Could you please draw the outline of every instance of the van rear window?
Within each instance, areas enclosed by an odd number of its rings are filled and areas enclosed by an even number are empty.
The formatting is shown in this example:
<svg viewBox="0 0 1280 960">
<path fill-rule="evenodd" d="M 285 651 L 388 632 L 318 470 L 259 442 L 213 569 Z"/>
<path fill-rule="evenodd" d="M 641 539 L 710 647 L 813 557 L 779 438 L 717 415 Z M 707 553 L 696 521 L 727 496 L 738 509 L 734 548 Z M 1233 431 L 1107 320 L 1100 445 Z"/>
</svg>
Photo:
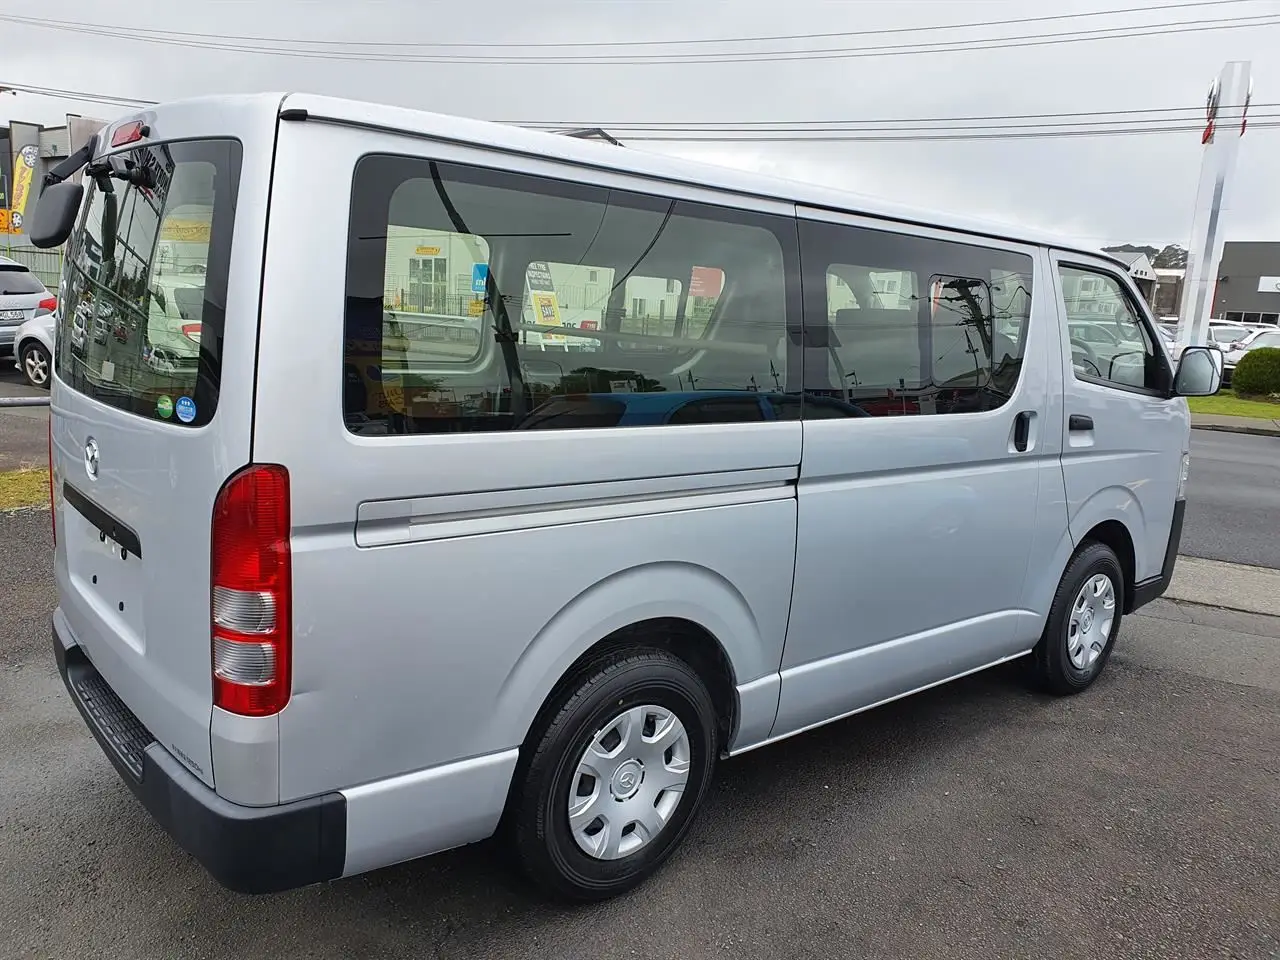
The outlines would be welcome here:
<svg viewBox="0 0 1280 960">
<path fill-rule="evenodd" d="M 230 251 L 241 161 L 241 145 L 232 139 L 151 144 L 112 157 L 114 169 L 136 171 L 131 180 L 104 177 L 89 188 L 79 230 L 72 236 L 64 269 L 65 286 L 57 337 L 57 374 L 68 386 L 99 401 L 141 416 L 195 427 L 209 422 L 217 406 Z"/>
</svg>

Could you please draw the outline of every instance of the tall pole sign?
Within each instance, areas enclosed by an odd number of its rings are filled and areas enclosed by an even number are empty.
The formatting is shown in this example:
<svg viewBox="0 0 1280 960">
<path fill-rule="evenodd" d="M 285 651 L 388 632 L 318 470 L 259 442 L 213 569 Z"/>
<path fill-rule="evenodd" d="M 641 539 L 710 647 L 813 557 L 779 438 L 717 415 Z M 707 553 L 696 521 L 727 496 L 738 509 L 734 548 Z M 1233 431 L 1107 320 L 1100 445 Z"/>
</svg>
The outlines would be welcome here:
<svg viewBox="0 0 1280 960">
<path fill-rule="evenodd" d="M 1225 217 L 1229 209 L 1230 189 L 1238 155 L 1240 140 L 1246 131 L 1248 106 L 1252 91 L 1250 62 L 1228 62 L 1210 88 L 1206 104 L 1206 125 L 1202 135 L 1204 149 L 1179 315 L 1178 340 L 1184 344 L 1204 344 L 1207 340 L 1209 319 L 1213 312 L 1219 265 L 1223 251 Z"/>
</svg>

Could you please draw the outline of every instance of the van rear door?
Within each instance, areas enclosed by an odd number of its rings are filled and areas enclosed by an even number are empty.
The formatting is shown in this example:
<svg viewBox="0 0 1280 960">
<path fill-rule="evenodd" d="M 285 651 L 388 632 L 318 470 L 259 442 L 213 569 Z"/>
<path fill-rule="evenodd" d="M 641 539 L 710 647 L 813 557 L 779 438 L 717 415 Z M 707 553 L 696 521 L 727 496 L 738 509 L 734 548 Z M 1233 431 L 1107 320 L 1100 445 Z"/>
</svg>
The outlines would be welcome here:
<svg viewBox="0 0 1280 960">
<path fill-rule="evenodd" d="M 67 243 L 53 385 L 50 454 L 53 473 L 59 611 L 54 622 L 66 643 L 75 643 L 154 738 L 211 787 L 218 755 L 211 745 L 210 524 L 215 500 L 226 479 L 249 461 L 262 244 L 278 99 L 250 98 L 167 106 L 107 129 L 99 141 L 117 148 L 91 162 L 80 225 Z"/>
</svg>

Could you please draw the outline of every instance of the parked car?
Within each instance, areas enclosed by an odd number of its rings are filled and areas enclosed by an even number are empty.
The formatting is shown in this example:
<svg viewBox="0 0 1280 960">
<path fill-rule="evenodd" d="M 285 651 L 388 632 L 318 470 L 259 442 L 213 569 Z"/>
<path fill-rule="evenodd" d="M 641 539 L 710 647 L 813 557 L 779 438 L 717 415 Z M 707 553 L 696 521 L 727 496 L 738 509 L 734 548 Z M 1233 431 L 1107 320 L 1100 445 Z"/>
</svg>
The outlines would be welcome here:
<svg viewBox="0 0 1280 960">
<path fill-rule="evenodd" d="M 12 354 L 18 328 L 33 317 L 52 313 L 57 307 L 57 300 L 27 266 L 9 258 L 0 256 L 0 356 Z"/>
<path fill-rule="evenodd" d="M 1135 280 L 1111 259 L 1060 238 L 636 151 L 410 110 L 303 95 L 261 95 L 157 105 L 108 125 L 82 154 L 101 175 L 46 185 L 28 231 L 38 246 L 67 245 L 61 336 L 72 337 L 80 304 L 112 305 L 131 336 L 95 344 L 53 379 L 50 448 L 55 585 L 50 647 L 71 701 L 142 805 L 226 887 L 260 893 L 359 874 L 500 834 L 543 894 L 594 901 L 629 890 L 657 871 L 687 836 L 721 761 L 1016 658 L 1046 692 L 1081 694 L 1102 674 L 1126 616 L 1163 594 L 1173 575 L 1185 512 L 1191 433 L 1187 398 L 1217 390 L 1216 350 L 1197 345 L 1171 364 Z M 583 262 L 604 271 L 662 280 L 709 313 L 695 336 L 636 334 L 608 322 L 590 334 L 600 347 L 567 360 L 519 338 L 530 265 Z M 391 334 L 384 294 L 424 247 L 443 257 L 451 247 L 485 250 L 493 296 L 484 303 L 486 335 L 467 356 Z M 151 272 L 162 237 L 181 236 L 183 262 L 207 265 L 204 289 L 183 308 L 197 364 L 144 362 Z M 1081 308 L 1106 307 L 1113 343 L 1072 339 L 1064 289 Z M 147 206 L 155 226 L 140 231 L 117 213 Z M 130 270 L 100 272 L 126 244 Z"/>
<path fill-rule="evenodd" d="M 1260 348 L 1280 348 L 1280 330 L 1274 327 L 1269 326 L 1263 329 L 1256 330 L 1247 337 L 1233 344 L 1230 350 L 1224 353 L 1222 381 L 1224 386 L 1230 386 L 1236 366 L 1241 358 L 1252 350 Z"/>
<path fill-rule="evenodd" d="M 18 328 L 14 343 L 15 363 L 29 384 L 38 388 L 49 389 L 52 372 L 52 362 L 57 316 L 56 312 L 43 314 L 27 321 Z"/>
<path fill-rule="evenodd" d="M 1242 324 L 1215 321 L 1211 320 L 1209 324 L 1209 342 L 1218 345 L 1225 353 L 1232 344 L 1240 342 L 1246 338 L 1253 332 L 1250 327 Z"/>
</svg>

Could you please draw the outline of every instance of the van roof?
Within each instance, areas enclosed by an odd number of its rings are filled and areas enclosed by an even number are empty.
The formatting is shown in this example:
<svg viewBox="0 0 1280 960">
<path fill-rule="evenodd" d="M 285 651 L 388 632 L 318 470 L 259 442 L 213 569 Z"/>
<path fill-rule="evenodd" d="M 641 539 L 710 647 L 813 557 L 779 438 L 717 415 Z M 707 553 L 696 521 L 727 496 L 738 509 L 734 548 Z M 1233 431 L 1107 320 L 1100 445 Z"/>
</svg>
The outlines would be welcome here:
<svg viewBox="0 0 1280 960">
<path fill-rule="evenodd" d="M 471 145 L 509 153 L 563 161 L 568 163 L 810 207 L 841 211 L 914 225 L 947 229 L 972 235 L 1056 248 L 1099 257 L 1129 267 L 1112 255 L 1062 236 L 1010 224 L 914 207 L 846 191 L 633 149 L 598 141 L 413 109 L 303 93 L 267 93 L 245 96 L 207 97 L 161 104 L 111 124 L 108 130 L 133 119 L 160 116 L 169 111 L 198 106 L 211 112 L 223 108 L 295 113 L 295 117 Z"/>
</svg>

